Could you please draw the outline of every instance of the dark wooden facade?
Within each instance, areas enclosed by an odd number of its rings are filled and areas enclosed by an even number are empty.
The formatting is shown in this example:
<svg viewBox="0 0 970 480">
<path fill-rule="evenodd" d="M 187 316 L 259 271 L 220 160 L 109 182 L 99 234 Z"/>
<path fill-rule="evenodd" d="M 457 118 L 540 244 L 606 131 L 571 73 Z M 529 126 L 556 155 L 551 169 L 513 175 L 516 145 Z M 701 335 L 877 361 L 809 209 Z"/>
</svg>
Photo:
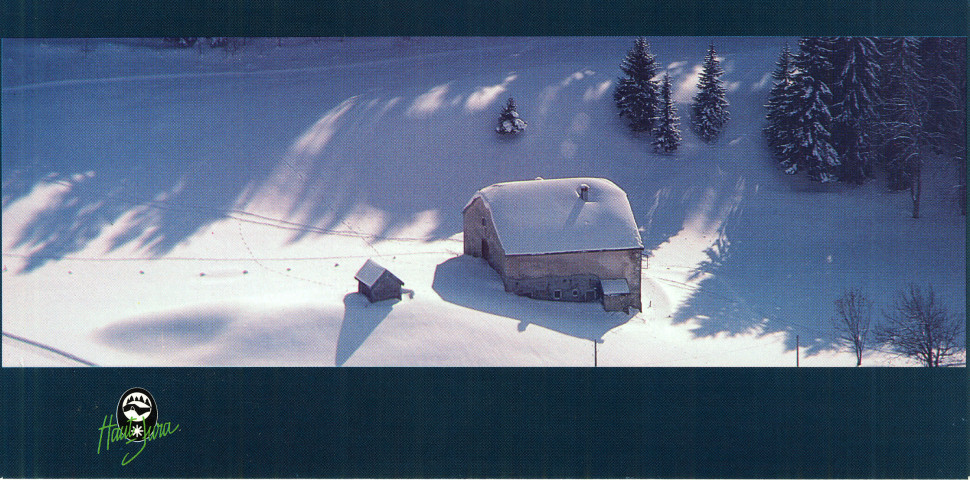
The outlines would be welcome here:
<svg viewBox="0 0 970 480">
<path fill-rule="evenodd" d="M 358 292 L 368 298 L 369 302 L 376 302 L 389 299 L 401 299 L 404 282 L 390 272 L 369 259 L 355 277 L 358 281 Z"/>
</svg>

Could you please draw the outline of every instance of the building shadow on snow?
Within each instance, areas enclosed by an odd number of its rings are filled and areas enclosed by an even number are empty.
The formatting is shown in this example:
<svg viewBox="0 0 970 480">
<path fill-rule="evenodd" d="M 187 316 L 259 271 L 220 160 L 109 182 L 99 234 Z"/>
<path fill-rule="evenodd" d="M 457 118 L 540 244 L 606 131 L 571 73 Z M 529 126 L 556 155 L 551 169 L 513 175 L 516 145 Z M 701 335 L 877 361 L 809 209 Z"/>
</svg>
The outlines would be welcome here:
<svg viewBox="0 0 970 480">
<path fill-rule="evenodd" d="M 183 312 L 152 315 L 122 321 L 105 327 L 94 333 L 97 340 L 115 349 L 137 353 L 161 353 L 197 347 L 210 343 L 225 331 L 232 321 L 229 314 L 216 312 Z"/>
<path fill-rule="evenodd" d="M 400 302 L 396 299 L 370 303 L 368 299 L 359 293 L 355 292 L 347 294 L 344 298 L 345 312 L 337 343 L 335 357 L 335 366 L 343 366 L 377 327 L 390 313 L 394 305 Z"/>
<path fill-rule="evenodd" d="M 466 255 L 447 260 L 437 266 L 432 287 L 441 298 L 451 303 L 490 314 L 518 320 L 518 331 L 525 331 L 531 324 L 577 338 L 598 341 L 609 331 L 628 322 L 634 315 L 621 312 L 606 312 L 600 303 L 557 302 L 531 299 L 506 292 L 500 276 L 482 259 Z"/>
</svg>

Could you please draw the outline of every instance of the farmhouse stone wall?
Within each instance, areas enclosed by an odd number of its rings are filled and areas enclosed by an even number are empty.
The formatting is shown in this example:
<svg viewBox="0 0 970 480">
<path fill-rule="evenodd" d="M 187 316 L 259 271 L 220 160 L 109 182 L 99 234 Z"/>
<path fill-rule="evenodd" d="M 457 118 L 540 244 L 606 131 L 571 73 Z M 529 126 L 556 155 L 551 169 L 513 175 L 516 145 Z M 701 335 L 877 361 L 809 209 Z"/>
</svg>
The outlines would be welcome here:
<svg viewBox="0 0 970 480">
<path fill-rule="evenodd" d="M 572 276 L 550 276 L 538 278 L 508 278 L 504 279 L 506 290 L 519 295 L 537 299 L 582 302 L 599 300 L 602 296 L 599 278 L 591 275 L 574 275 Z"/>
<path fill-rule="evenodd" d="M 486 240 L 489 250 L 489 254 L 487 260 L 490 265 L 500 273 L 504 270 L 506 256 L 499 240 L 497 232 L 493 224 L 491 215 L 481 198 L 476 198 L 465 210 L 463 216 L 464 253 L 472 256 L 483 257 L 482 246 L 482 239 Z"/>
<path fill-rule="evenodd" d="M 537 255 L 514 255 L 505 257 L 505 270 L 500 270 L 507 291 L 514 291 L 515 283 L 524 279 L 559 278 L 577 276 L 595 276 L 597 280 L 626 278 L 630 288 L 630 294 L 616 296 L 611 299 L 611 303 L 621 306 L 618 308 L 606 308 L 612 311 L 627 306 L 642 310 L 640 295 L 640 281 L 642 257 L 639 249 L 603 251 L 558 253 Z"/>
</svg>

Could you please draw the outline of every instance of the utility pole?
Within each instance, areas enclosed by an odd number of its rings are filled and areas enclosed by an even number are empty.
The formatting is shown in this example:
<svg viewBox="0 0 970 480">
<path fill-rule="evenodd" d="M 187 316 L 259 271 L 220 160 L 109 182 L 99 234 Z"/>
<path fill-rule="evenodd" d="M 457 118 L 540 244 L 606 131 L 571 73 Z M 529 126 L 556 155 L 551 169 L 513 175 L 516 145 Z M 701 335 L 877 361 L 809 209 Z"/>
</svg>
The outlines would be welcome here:
<svg viewBox="0 0 970 480">
<path fill-rule="evenodd" d="M 796 335 L 796 367 L 800 367 L 799 350 L 800 348 L 799 335 Z"/>
<path fill-rule="evenodd" d="M 598 350 L 597 346 L 598 342 L 594 339 L 593 341 L 594 345 L 594 367 L 597 367 L 598 361 Z"/>
</svg>

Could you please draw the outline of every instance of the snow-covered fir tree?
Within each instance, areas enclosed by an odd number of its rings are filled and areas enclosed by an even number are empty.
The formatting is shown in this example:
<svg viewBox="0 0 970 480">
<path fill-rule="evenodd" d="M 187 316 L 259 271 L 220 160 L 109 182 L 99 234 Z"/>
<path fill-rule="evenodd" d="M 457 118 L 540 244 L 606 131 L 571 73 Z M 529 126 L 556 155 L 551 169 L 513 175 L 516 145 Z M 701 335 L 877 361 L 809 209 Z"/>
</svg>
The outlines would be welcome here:
<svg viewBox="0 0 970 480">
<path fill-rule="evenodd" d="M 927 69 L 930 85 L 931 105 L 930 128 L 940 135 L 941 151 L 956 162 L 960 167 L 960 171 L 966 171 L 967 125 L 966 107 L 967 103 L 967 38 L 954 37 L 934 38 L 925 38 L 922 43 L 927 43 L 932 40 L 939 42 L 939 67 L 936 71 Z M 966 176 L 960 175 L 955 190 L 962 213 L 966 215 Z M 927 59 L 923 63 L 930 63 Z"/>
<path fill-rule="evenodd" d="M 832 87 L 838 82 L 834 71 L 835 43 L 836 37 L 802 37 L 798 44 L 799 53 L 795 56 L 797 69 L 804 71 L 817 81 L 826 85 L 831 92 Z"/>
<path fill-rule="evenodd" d="M 659 115 L 654 132 L 656 138 L 653 143 L 655 150 L 659 153 L 670 153 L 677 149 L 681 141 L 681 137 L 679 129 L 679 119 L 671 95 L 671 87 L 669 75 L 665 73 L 663 78 L 661 90 L 661 103 Z"/>
<path fill-rule="evenodd" d="M 691 106 L 691 127 L 700 138 L 707 142 L 713 141 L 722 131 L 729 118 L 728 103 L 725 97 L 726 91 L 720 78 L 724 72 L 719 63 L 714 46 L 712 43 L 705 58 L 697 89 L 698 93 L 694 96 Z"/>
<path fill-rule="evenodd" d="M 945 100 L 949 95 L 949 77 L 947 73 L 948 67 L 952 66 L 952 59 L 948 50 L 961 50 L 953 45 L 950 39 L 928 37 L 917 40 L 916 52 L 919 57 L 921 80 L 925 85 L 925 93 L 932 103 L 931 108 L 933 115 L 929 118 L 927 127 L 936 131 L 941 131 L 941 118 L 937 113 L 943 110 L 942 103 L 949 103 Z"/>
<path fill-rule="evenodd" d="M 644 38 L 640 37 L 635 40 L 633 48 L 629 51 L 620 68 L 626 76 L 619 79 L 614 94 L 614 100 L 619 110 L 619 116 L 628 118 L 631 129 L 636 132 L 651 131 L 657 116 L 660 86 L 653 78 L 657 73 L 656 57 L 650 53 L 649 45 Z"/>
<path fill-rule="evenodd" d="M 880 48 L 882 53 L 879 92 L 880 101 L 877 106 L 878 124 L 876 143 L 878 147 L 877 152 L 886 171 L 888 187 L 893 190 L 902 190 L 910 188 L 912 176 L 907 170 L 904 159 L 915 149 L 913 143 L 904 141 L 899 135 L 902 127 L 910 121 L 912 116 L 910 111 L 902 109 L 901 105 L 908 104 L 924 95 L 926 83 L 922 75 L 922 67 L 919 53 L 920 43 L 915 37 L 893 37 L 880 39 Z"/>
<path fill-rule="evenodd" d="M 930 110 L 925 127 L 937 135 L 940 144 L 937 150 L 942 154 L 955 160 L 965 171 L 966 153 L 966 107 L 967 103 L 966 74 L 966 38 L 948 37 L 944 38 L 924 38 L 918 43 L 924 79 L 927 85 L 926 92 L 930 102 Z M 960 188 L 965 189 L 966 178 L 961 176 Z M 965 195 L 960 196 L 965 202 Z"/>
<path fill-rule="evenodd" d="M 790 123 L 790 138 L 780 146 L 782 155 L 786 161 L 786 172 L 792 174 L 805 169 L 812 179 L 824 182 L 836 180 L 836 168 L 840 164 L 837 152 L 831 143 L 830 129 L 832 118 L 828 105 L 832 95 L 825 82 L 815 76 L 814 72 L 821 76 L 826 74 L 827 70 L 821 67 L 828 59 L 817 56 L 817 41 L 811 38 L 804 38 L 799 42 L 800 50 L 794 61 L 795 69 L 792 100 L 787 116 Z"/>
<path fill-rule="evenodd" d="M 829 86 L 833 95 L 831 109 L 833 116 L 833 145 L 839 154 L 841 165 L 839 172 L 840 180 L 860 184 L 873 175 L 869 127 L 874 115 L 874 107 L 878 100 L 879 52 L 872 37 L 840 37 L 832 40 L 832 65 L 835 76 L 835 83 Z"/>
<path fill-rule="evenodd" d="M 515 134 L 521 132 L 526 128 L 527 124 L 519 115 L 515 108 L 517 108 L 513 98 L 509 98 L 506 105 L 501 112 L 498 126 L 496 127 L 496 131 L 501 134 Z"/>
<path fill-rule="evenodd" d="M 905 185 L 909 188 L 913 205 L 912 218 L 919 218 L 919 211 L 922 186 L 922 173 L 925 159 L 937 145 L 935 135 L 925 127 L 930 111 L 930 103 L 927 96 L 913 82 L 915 87 L 902 90 L 895 96 L 885 99 L 884 110 L 893 112 L 891 117 L 884 118 L 880 122 L 883 151 L 889 155 L 887 169 L 891 175 L 897 175 L 898 186 Z"/>
<path fill-rule="evenodd" d="M 920 43 L 915 37 L 887 37 L 879 39 L 878 47 L 881 53 L 880 62 L 879 94 L 881 98 L 892 98 L 911 85 L 914 78 L 920 76 L 922 67 L 919 53 Z"/>
<path fill-rule="evenodd" d="M 767 124 L 764 130 L 768 144 L 776 158 L 784 164 L 790 164 L 782 155 L 781 146 L 790 142 L 789 136 L 791 131 L 789 113 L 790 105 L 792 101 L 794 78 L 794 69 L 791 52 L 786 42 L 776 64 L 776 69 L 772 74 L 774 84 L 769 93 L 769 98 L 766 106 L 767 112 L 766 116 Z"/>
<path fill-rule="evenodd" d="M 965 167 L 966 104 L 965 43 L 961 38 L 956 44 L 948 44 L 949 39 L 928 38 L 918 39 L 900 38 L 886 41 L 887 60 L 887 69 L 894 78 L 887 79 L 879 109 L 880 119 L 879 145 L 889 174 L 889 187 L 896 189 L 909 189 L 913 205 L 912 216 L 919 219 L 923 169 L 925 161 L 938 157 L 950 158 Z M 965 211 L 965 177 L 953 188 L 961 200 L 961 209 Z M 944 52 L 950 49 L 958 50 L 956 55 Z M 953 114 L 949 121 L 943 119 Z"/>
</svg>

